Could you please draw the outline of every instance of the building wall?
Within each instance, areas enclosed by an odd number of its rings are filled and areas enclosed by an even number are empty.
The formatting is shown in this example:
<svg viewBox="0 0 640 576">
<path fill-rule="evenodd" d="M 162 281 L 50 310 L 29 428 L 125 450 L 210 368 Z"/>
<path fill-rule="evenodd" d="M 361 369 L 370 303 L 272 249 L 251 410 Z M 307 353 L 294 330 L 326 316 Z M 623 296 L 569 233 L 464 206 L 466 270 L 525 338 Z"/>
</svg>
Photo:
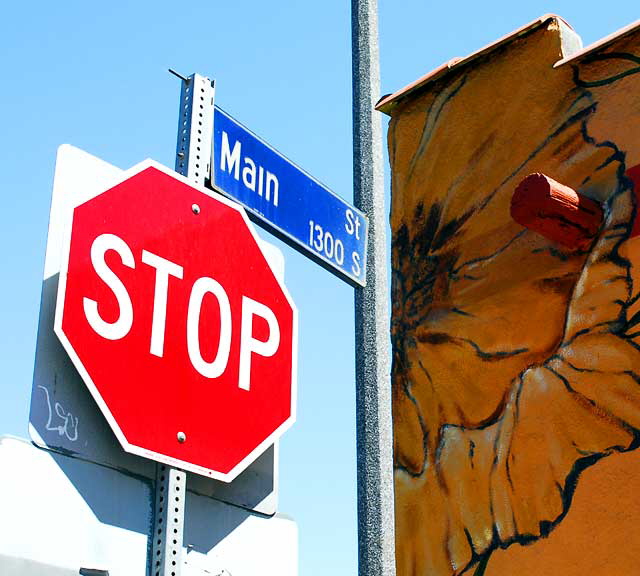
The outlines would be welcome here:
<svg viewBox="0 0 640 576">
<path fill-rule="evenodd" d="M 585 574 L 614 576 L 634 573 L 640 549 L 640 499 L 634 497 L 640 484 L 640 343 L 640 239 L 635 238 L 636 188 L 640 188 L 640 29 L 622 34 L 611 42 L 554 67 L 566 54 L 568 27 L 553 16 L 466 63 L 461 63 L 393 103 L 388 139 L 392 172 L 392 309 L 394 448 L 398 576 Z M 598 233 L 579 248 L 563 245 L 516 223 L 510 215 L 511 198 L 519 181 L 539 171 L 602 205 L 604 216 Z"/>
</svg>

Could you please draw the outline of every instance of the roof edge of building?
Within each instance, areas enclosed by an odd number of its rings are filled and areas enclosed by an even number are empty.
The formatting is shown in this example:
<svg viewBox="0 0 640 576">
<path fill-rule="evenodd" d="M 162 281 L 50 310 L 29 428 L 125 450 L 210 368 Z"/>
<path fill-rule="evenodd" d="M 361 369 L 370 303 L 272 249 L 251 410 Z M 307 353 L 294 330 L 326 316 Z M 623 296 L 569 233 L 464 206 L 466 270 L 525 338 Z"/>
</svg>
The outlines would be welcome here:
<svg viewBox="0 0 640 576">
<path fill-rule="evenodd" d="M 560 16 L 553 14 L 546 14 L 519 28 L 505 36 L 465 57 L 460 57 L 452 59 L 396 92 L 382 97 L 376 105 L 375 109 L 389 115 L 404 99 L 428 85 L 445 76 L 453 69 L 458 69 L 469 64 L 478 58 L 490 53 L 524 35 L 552 21 L 557 21 L 562 26 L 573 32 L 573 28 Z M 581 49 L 581 44 L 573 50 L 577 51 Z M 576 55 L 571 53 L 568 58 L 572 58 Z M 579 38 L 574 32 L 575 38 Z"/>
</svg>

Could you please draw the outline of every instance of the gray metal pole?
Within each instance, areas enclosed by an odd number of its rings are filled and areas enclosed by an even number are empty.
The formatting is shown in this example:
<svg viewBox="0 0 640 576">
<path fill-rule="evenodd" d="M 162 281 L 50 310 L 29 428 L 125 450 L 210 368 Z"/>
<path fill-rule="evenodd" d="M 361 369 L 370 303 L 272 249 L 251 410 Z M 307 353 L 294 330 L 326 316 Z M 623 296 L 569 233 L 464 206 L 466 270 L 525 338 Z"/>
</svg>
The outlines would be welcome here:
<svg viewBox="0 0 640 576">
<path fill-rule="evenodd" d="M 353 128 L 354 168 L 354 203 L 369 217 L 369 232 L 367 254 L 367 286 L 355 290 L 356 354 L 356 397 L 358 476 L 358 521 L 359 575 L 364 576 L 395 576 L 395 554 L 390 369 L 389 312 L 389 296 L 387 270 L 386 213 L 384 205 L 384 183 L 381 118 L 373 108 L 379 97 L 380 86 L 376 0 L 352 0 Z"/>
</svg>

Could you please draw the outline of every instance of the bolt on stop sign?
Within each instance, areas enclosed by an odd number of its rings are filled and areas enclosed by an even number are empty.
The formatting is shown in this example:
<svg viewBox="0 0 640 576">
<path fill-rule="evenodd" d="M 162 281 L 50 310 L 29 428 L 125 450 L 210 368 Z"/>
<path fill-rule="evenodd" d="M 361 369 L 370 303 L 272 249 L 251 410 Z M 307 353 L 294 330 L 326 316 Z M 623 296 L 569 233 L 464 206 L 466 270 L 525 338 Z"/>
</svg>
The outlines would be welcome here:
<svg viewBox="0 0 640 576">
<path fill-rule="evenodd" d="M 180 176 L 149 160 L 127 172 L 122 182 L 75 208 L 65 243 L 54 329 L 125 451 L 225 481 L 231 481 L 280 436 L 295 420 L 297 311 L 281 279 L 272 270 L 263 253 L 256 234 L 241 207 L 210 191 L 195 188 Z"/>
</svg>

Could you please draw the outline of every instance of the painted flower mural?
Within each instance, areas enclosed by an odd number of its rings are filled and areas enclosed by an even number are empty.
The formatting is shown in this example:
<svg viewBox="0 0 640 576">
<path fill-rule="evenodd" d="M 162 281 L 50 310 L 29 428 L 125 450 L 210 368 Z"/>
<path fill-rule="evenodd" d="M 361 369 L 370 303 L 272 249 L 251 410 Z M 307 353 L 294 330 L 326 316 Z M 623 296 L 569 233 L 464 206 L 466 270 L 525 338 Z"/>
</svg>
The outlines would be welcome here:
<svg viewBox="0 0 640 576">
<path fill-rule="evenodd" d="M 576 34 L 558 17 L 546 16 L 467 59 L 453 61 L 404 90 L 381 101 L 379 108 L 390 115 L 389 148 L 392 171 L 392 310 L 394 444 L 398 575 L 492 574 L 492 552 L 549 538 L 569 512 L 583 472 L 612 454 L 633 451 L 640 442 L 640 239 L 636 239 L 636 194 L 640 185 L 640 24 L 582 52 Z M 601 228 L 585 246 L 566 247 L 516 223 L 510 215 L 510 200 L 519 182 L 533 172 L 543 173 L 602 206 Z"/>
</svg>

